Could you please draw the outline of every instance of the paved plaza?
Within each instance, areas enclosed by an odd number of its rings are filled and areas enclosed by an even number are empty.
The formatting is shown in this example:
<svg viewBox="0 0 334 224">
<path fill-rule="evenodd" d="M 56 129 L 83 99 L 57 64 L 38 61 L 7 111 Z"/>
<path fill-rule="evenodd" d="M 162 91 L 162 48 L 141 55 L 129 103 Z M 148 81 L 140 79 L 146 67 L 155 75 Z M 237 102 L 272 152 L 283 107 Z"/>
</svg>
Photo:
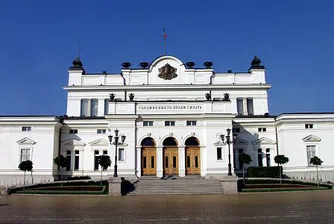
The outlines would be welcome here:
<svg viewBox="0 0 334 224">
<path fill-rule="evenodd" d="M 334 191 L 309 191 L 307 192 L 266 193 L 231 195 L 186 195 L 164 196 L 133 196 L 117 197 L 95 196 L 0 196 L 0 223 L 258 223 L 318 223 L 332 223 L 334 219 Z"/>
</svg>

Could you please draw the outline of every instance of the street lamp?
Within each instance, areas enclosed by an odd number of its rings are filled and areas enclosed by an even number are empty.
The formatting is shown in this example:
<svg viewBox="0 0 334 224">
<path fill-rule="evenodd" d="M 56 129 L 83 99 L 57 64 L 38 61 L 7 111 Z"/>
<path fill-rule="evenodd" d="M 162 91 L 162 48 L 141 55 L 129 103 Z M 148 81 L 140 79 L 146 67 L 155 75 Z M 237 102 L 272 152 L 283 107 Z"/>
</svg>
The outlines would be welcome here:
<svg viewBox="0 0 334 224">
<path fill-rule="evenodd" d="M 113 177 L 118 177 L 117 170 L 117 149 L 118 145 L 119 145 L 123 144 L 126 138 L 126 136 L 125 135 L 119 136 L 118 137 L 119 130 L 115 129 L 117 130 L 114 130 L 115 133 L 114 142 L 112 142 L 113 136 L 111 134 L 108 136 L 110 144 L 111 145 L 115 145 L 115 158 L 114 173 Z M 121 137 L 121 142 L 119 142 L 119 137 Z"/>
<path fill-rule="evenodd" d="M 233 134 L 233 140 L 231 140 L 231 135 L 230 137 L 231 131 L 231 129 L 229 128 L 227 129 L 226 130 L 227 134 L 225 137 L 222 133 L 220 136 L 221 139 L 224 144 L 225 142 L 228 146 L 228 176 L 232 176 L 231 167 L 231 162 L 230 145 L 233 144 L 235 142 L 237 135 L 235 134 Z"/>
</svg>

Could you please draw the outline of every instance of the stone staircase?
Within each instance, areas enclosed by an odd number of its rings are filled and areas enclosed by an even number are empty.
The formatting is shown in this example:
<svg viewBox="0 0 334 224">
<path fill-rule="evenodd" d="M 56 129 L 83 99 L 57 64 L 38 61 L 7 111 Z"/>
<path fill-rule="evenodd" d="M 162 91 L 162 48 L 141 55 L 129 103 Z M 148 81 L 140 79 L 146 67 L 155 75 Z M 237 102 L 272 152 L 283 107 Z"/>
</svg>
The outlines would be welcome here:
<svg viewBox="0 0 334 224">
<path fill-rule="evenodd" d="M 127 195 L 161 195 L 184 194 L 223 194 L 223 190 L 220 182 L 216 179 L 205 179 L 201 177 L 170 177 L 166 178 L 148 177 L 141 177 L 134 185 L 134 191 L 128 193 Z"/>
</svg>

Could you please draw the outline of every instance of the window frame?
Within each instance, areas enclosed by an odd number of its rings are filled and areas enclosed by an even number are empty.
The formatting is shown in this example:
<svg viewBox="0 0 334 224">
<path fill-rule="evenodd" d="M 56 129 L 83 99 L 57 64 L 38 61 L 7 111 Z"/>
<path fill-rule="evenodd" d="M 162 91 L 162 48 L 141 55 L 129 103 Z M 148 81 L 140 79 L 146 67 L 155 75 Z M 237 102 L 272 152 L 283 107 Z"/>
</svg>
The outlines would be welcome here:
<svg viewBox="0 0 334 224">
<path fill-rule="evenodd" d="M 95 133 L 100 134 L 106 134 L 106 131 L 108 130 L 104 129 L 97 129 L 97 132 Z"/>
<path fill-rule="evenodd" d="M 149 127 L 153 126 L 154 122 L 152 121 L 143 121 L 143 127 Z"/>
<path fill-rule="evenodd" d="M 305 129 L 314 129 L 314 124 L 312 123 L 313 124 L 307 123 L 309 124 L 305 124 Z"/>
<path fill-rule="evenodd" d="M 316 165 L 314 165 L 310 164 L 310 159 L 314 157 L 315 156 L 317 156 L 317 144 L 312 144 L 312 143 L 310 144 L 306 144 L 306 155 L 307 165 L 308 167 L 312 167 Z M 312 150 L 308 150 L 309 147 L 313 147 L 314 154 L 313 157 L 308 158 L 308 152 Z"/>
<path fill-rule="evenodd" d="M 19 162 L 21 163 L 21 162 L 29 160 L 31 161 L 32 148 L 27 147 L 24 147 L 20 148 L 20 158 Z M 28 155 L 28 159 L 23 160 L 22 157 L 23 159 L 23 150 L 28 150 L 29 153 L 26 153 L 24 154 L 26 158 L 27 154 Z"/>
<path fill-rule="evenodd" d="M 197 121 L 195 120 L 187 120 L 186 122 L 186 126 L 197 126 Z"/>
<path fill-rule="evenodd" d="M 223 151 L 223 147 L 216 147 L 216 160 L 219 161 L 224 161 Z M 217 152 L 220 152 L 220 158 L 218 157 L 219 153 Z"/>
<path fill-rule="evenodd" d="M 69 134 L 74 134 L 78 134 L 78 129 L 69 129 Z M 71 132 L 72 132 L 73 133 L 71 133 Z"/>
<path fill-rule="evenodd" d="M 171 126 L 175 126 L 175 121 L 165 121 L 165 126 Z M 167 125 L 167 124 L 168 124 L 169 125 Z"/>
<path fill-rule="evenodd" d="M 117 158 L 118 162 L 125 163 L 126 159 L 126 152 L 125 147 L 119 147 L 117 151 L 118 151 L 117 154 L 118 152 L 117 156 L 119 156 Z M 123 160 L 120 160 L 120 151 L 123 150 Z"/>
<path fill-rule="evenodd" d="M 22 126 L 21 129 L 22 132 L 28 132 L 32 131 L 32 127 L 30 126 Z"/>
</svg>

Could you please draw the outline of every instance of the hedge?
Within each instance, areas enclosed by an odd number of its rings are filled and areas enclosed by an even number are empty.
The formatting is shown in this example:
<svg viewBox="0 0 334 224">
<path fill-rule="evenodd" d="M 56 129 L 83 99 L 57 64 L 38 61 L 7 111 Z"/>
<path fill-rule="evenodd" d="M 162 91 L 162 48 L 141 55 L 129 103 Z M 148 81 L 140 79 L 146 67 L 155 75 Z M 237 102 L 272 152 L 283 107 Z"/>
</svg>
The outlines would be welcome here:
<svg viewBox="0 0 334 224">
<path fill-rule="evenodd" d="M 248 177 L 262 177 L 275 178 L 279 178 L 279 170 L 280 168 L 282 172 L 282 167 L 275 166 L 271 167 L 249 167 L 247 173 L 248 173 Z"/>
</svg>

